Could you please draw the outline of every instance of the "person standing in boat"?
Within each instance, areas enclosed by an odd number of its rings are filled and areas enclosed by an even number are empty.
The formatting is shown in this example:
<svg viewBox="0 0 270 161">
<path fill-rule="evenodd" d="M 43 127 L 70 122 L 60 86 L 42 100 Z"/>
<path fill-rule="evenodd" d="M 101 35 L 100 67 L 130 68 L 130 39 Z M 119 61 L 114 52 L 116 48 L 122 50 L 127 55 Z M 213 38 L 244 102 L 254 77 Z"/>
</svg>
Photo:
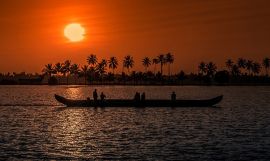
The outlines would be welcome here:
<svg viewBox="0 0 270 161">
<path fill-rule="evenodd" d="M 172 101 L 176 101 L 176 95 L 174 91 L 173 91 L 171 95 L 171 99 Z"/>
<path fill-rule="evenodd" d="M 97 102 L 98 94 L 97 95 L 97 90 L 96 88 L 93 92 L 94 103 L 95 102 Z"/>
<path fill-rule="evenodd" d="M 134 100 L 137 102 L 141 101 L 140 100 L 140 93 L 136 92 L 135 95 Z"/>
</svg>

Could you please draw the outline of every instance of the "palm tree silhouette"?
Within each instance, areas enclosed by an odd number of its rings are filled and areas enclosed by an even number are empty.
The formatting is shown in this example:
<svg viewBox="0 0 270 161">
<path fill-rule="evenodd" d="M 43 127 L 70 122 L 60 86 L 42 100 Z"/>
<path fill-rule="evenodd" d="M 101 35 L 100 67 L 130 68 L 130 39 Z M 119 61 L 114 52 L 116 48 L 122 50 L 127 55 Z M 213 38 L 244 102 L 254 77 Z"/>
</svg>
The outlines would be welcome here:
<svg viewBox="0 0 270 161">
<path fill-rule="evenodd" d="M 145 57 L 142 61 L 142 63 L 145 68 L 145 72 L 147 72 L 148 67 L 151 65 L 151 61 L 149 57 Z"/>
<path fill-rule="evenodd" d="M 127 68 L 129 74 L 131 72 L 128 70 L 134 66 L 134 61 L 132 56 L 128 55 L 124 57 L 123 63 L 123 67 L 126 68 Z"/>
<path fill-rule="evenodd" d="M 251 69 L 254 74 L 255 75 L 259 74 L 261 70 L 261 66 L 258 62 L 254 62 Z"/>
<path fill-rule="evenodd" d="M 198 65 L 199 74 L 204 75 L 204 73 L 208 72 L 207 71 L 206 65 L 205 62 L 200 62 L 199 67 Z"/>
<path fill-rule="evenodd" d="M 62 67 L 60 62 L 56 63 L 54 66 L 54 70 L 55 68 L 56 74 L 57 74 L 61 73 Z"/>
<path fill-rule="evenodd" d="M 70 67 L 70 72 L 73 76 L 74 75 L 75 84 L 77 84 L 77 78 L 80 71 L 79 65 L 77 64 L 72 64 Z"/>
<path fill-rule="evenodd" d="M 115 69 L 116 69 L 118 65 L 118 61 L 116 57 L 112 57 L 110 58 L 108 64 L 109 62 L 109 68 L 113 70 L 113 75 L 115 73 Z"/>
<path fill-rule="evenodd" d="M 270 59 L 266 57 L 265 59 L 264 57 L 262 64 L 265 69 L 265 73 L 267 77 L 269 75 L 269 71 L 268 70 L 270 66 Z"/>
<path fill-rule="evenodd" d="M 216 71 L 217 71 L 217 67 L 216 66 L 213 62 L 208 62 L 210 63 L 206 64 L 207 74 L 208 76 L 213 77 Z"/>
<path fill-rule="evenodd" d="M 62 74 L 66 77 L 66 81 L 67 83 L 66 84 L 68 85 L 68 75 L 70 71 L 71 60 L 70 62 L 70 60 L 66 60 L 62 65 L 62 71 L 61 69 Z"/>
<path fill-rule="evenodd" d="M 97 71 L 101 78 L 102 81 L 103 79 L 103 77 L 106 72 L 107 61 L 105 59 L 101 59 L 103 60 L 99 63 L 98 63 L 96 67 L 96 71 Z"/>
<path fill-rule="evenodd" d="M 88 71 L 88 67 L 89 66 L 85 65 L 81 67 L 81 72 L 83 73 L 84 77 L 84 83 L 86 86 L 86 82 Z"/>
<path fill-rule="evenodd" d="M 42 71 L 43 73 L 49 76 L 50 79 L 51 77 L 53 73 L 54 75 L 55 71 L 52 64 L 46 64 L 43 70 Z"/>
<path fill-rule="evenodd" d="M 226 66 L 230 72 L 232 72 L 232 68 L 234 64 L 232 60 L 230 59 L 229 59 L 225 62 Z"/>
<path fill-rule="evenodd" d="M 152 61 L 152 64 L 154 64 L 154 74 L 156 74 L 156 66 L 159 62 L 160 61 L 156 58 L 155 57 Z"/>
<path fill-rule="evenodd" d="M 167 53 L 166 56 L 166 61 L 168 64 L 168 75 L 170 76 L 171 75 L 171 71 L 170 66 L 174 61 L 174 57 L 173 54 L 169 53 Z"/>
<path fill-rule="evenodd" d="M 246 69 L 247 65 L 247 60 L 243 58 L 239 58 L 237 61 L 237 63 L 240 69 Z"/>
<path fill-rule="evenodd" d="M 234 76 L 239 76 L 241 73 L 239 69 L 239 66 L 235 64 L 233 66 L 232 64 L 231 70 L 231 74 Z"/>
<path fill-rule="evenodd" d="M 160 71 L 162 77 L 163 75 L 163 65 L 166 64 L 166 57 L 162 54 L 158 56 L 158 61 L 160 64 Z"/>
<path fill-rule="evenodd" d="M 62 72 L 62 66 L 60 62 L 59 62 L 54 65 L 54 69 L 56 73 L 58 76 L 57 75 L 58 80 L 57 78 L 58 81 L 58 84 L 60 84 L 60 79 L 58 74 Z"/>
<path fill-rule="evenodd" d="M 100 63 L 105 67 L 103 68 L 107 67 L 107 60 L 106 59 L 102 59 Z"/>
<path fill-rule="evenodd" d="M 248 70 L 249 74 L 250 77 L 251 73 L 253 66 L 253 61 L 252 60 L 248 60 L 246 64 L 246 69 Z"/>
<path fill-rule="evenodd" d="M 97 59 L 96 55 L 92 54 L 87 57 L 87 62 L 90 66 L 94 67 L 97 63 L 98 59 Z"/>
</svg>

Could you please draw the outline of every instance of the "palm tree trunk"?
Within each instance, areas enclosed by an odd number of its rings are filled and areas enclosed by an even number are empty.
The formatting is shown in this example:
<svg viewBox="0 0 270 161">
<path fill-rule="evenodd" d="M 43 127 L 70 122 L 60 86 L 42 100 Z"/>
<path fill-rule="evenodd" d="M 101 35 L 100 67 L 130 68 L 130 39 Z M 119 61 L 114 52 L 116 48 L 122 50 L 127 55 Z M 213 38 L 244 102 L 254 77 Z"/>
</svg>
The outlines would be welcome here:
<svg viewBox="0 0 270 161">
<path fill-rule="evenodd" d="M 69 79 L 67 74 L 66 79 L 66 85 L 68 85 L 68 79 Z"/>
<path fill-rule="evenodd" d="M 168 66 L 168 75 L 171 76 L 170 67 L 170 63 Z"/>
<path fill-rule="evenodd" d="M 74 75 L 75 82 L 75 86 L 77 83 L 77 75 Z"/>
<path fill-rule="evenodd" d="M 163 63 L 161 63 L 161 68 L 160 73 L 161 71 L 161 76 L 163 76 Z"/>
</svg>

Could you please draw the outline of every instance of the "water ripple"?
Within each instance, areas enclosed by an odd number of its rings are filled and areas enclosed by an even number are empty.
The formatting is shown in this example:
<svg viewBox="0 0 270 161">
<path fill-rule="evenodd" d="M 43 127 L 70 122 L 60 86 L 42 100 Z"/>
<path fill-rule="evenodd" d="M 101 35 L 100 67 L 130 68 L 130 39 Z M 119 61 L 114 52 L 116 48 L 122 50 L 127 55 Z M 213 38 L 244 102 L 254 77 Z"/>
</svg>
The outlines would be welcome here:
<svg viewBox="0 0 270 161">
<path fill-rule="evenodd" d="M 166 98 L 172 89 L 178 93 L 178 98 L 194 98 L 211 97 L 222 93 L 225 97 L 219 108 L 150 108 L 138 109 L 129 107 L 125 108 L 67 108 L 60 105 L 53 98 L 54 93 L 66 96 L 73 94 L 72 98 L 86 98 L 90 92 L 89 87 L 80 86 L 75 88 L 34 86 L 12 86 L 6 87 L 0 86 L 1 105 L 0 110 L 0 158 L 4 160 L 8 159 L 13 160 L 19 159 L 28 160 L 42 159 L 47 160 L 76 160 L 85 159 L 108 160 L 269 160 L 270 142 L 270 108 L 269 104 L 270 96 L 265 95 L 265 91 L 269 91 L 269 87 L 161 87 L 119 87 L 97 86 L 98 91 L 104 91 L 111 99 L 118 93 L 117 97 L 126 98 L 131 98 L 135 91 L 146 91 L 148 98 Z"/>
</svg>

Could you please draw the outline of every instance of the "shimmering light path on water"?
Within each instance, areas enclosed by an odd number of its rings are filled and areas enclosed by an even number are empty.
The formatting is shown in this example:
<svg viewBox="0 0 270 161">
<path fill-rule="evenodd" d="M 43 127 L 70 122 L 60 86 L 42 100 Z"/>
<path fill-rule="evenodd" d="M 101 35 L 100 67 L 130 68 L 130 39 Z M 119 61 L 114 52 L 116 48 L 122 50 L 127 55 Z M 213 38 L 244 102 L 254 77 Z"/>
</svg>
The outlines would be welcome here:
<svg viewBox="0 0 270 161">
<path fill-rule="evenodd" d="M 57 160 L 66 159 L 114 159 L 173 160 L 257 160 L 270 160 L 270 87 L 195 87 L 191 86 L 185 87 L 154 87 L 100 86 L 96 87 L 74 86 L 0 86 L 0 159 L 53 159 Z M 108 98 L 132 98 L 136 91 L 145 91 L 147 98 L 169 98 L 170 91 L 175 90 L 179 99 L 209 98 L 224 93 L 224 99 L 216 108 L 134 108 L 130 107 L 124 108 L 66 108 L 54 100 L 53 94 L 59 94 L 70 98 L 81 99 L 89 96 L 94 88 L 105 92 Z"/>
</svg>

